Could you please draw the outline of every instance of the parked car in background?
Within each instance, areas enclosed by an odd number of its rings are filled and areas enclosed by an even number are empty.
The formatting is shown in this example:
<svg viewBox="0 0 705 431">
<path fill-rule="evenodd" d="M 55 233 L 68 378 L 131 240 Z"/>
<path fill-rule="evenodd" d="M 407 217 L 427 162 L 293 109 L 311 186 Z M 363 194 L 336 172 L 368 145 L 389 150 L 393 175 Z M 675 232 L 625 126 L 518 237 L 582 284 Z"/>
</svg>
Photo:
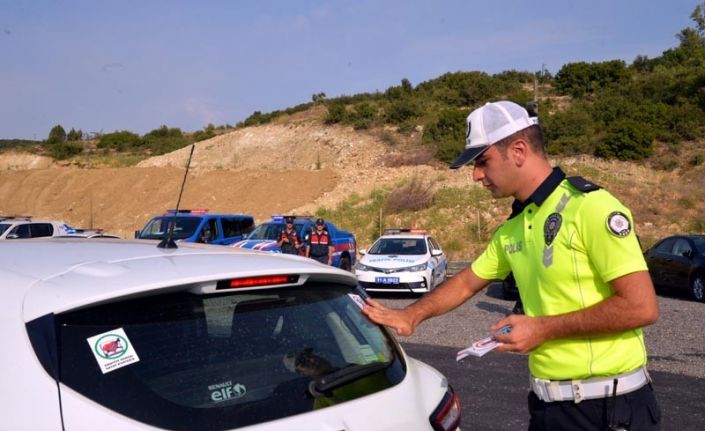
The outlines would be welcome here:
<svg viewBox="0 0 705 431">
<path fill-rule="evenodd" d="M 311 216 L 281 215 L 273 215 L 270 221 L 260 224 L 245 238 L 241 241 L 234 243 L 233 247 L 281 253 L 281 250 L 277 244 L 281 232 L 285 227 L 284 221 L 286 217 L 291 217 L 295 220 L 293 225 L 301 242 L 314 228 L 315 219 Z M 356 262 L 357 244 L 353 234 L 340 228 L 332 222 L 326 221 L 326 228 L 330 234 L 335 251 L 333 256 L 332 265 L 339 268 L 350 271 Z M 305 253 L 305 248 L 301 247 L 301 255 Z"/>
<path fill-rule="evenodd" d="M 165 238 L 169 230 L 170 225 L 174 223 L 172 239 L 177 242 L 196 242 L 220 245 L 228 245 L 238 241 L 245 237 L 255 226 L 254 216 L 241 214 L 223 214 L 209 213 L 207 209 L 180 209 L 177 214 L 174 210 L 168 210 L 163 214 L 150 219 L 143 229 L 135 232 L 135 238 L 140 239 L 161 240 Z"/>
<path fill-rule="evenodd" d="M 76 230 L 62 221 L 35 219 L 30 216 L 0 216 L 0 240 L 28 239 L 33 238 L 59 236 L 74 233 Z"/>
<path fill-rule="evenodd" d="M 387 329 L 368 320 L 361 311 L 364 294 L 351 273 L 294 256 L 182 243 L 175 249 L 158 248 L 154 242 L 131 240 L 81 241 L 54 238 L 0 244 L 0 328 L 4 353 L 0 358 L 0 399 L 2 403 L 2 429 L 15 430 L 143 430 L 231 430 L 246 427 L 251 431 L 330 430 L 366 431 L 371 430 L 425 431 L 457 429 L 460 419 L 459 401 L 444 376 L 430 366 L 407 356 Z"/>
<path fill-rule="evenodd" d="M 700 302 L 705 302 L 705 235 L 675 235 L 663 239 L 646 251 L 645 258 L 653 281 L 656 287 L 667 288 L 681 290 L 687 290 L 694 299 Z"/>
<path fill-rule="evenodd" d="M 121 237 L 113 234 L 107 233 L 102 229 L 86 228 L 76 228 L 73 233 L 58 236 L 64 238 L 110 238 L 117 239 Z"/>
<path fill-rule="evenodd" d="M 444 281 L 447 276 L 448 261 L 440 246 L 432 236 L 422 229 L 409 229 L 387 228 L 381 237 L 376 240 L 369 250 L 359 250 L 363 256 L 355 269 L 360 285 L 367 291 L 386 291 L 418 293 L 428 292 Z"/>
</svg>

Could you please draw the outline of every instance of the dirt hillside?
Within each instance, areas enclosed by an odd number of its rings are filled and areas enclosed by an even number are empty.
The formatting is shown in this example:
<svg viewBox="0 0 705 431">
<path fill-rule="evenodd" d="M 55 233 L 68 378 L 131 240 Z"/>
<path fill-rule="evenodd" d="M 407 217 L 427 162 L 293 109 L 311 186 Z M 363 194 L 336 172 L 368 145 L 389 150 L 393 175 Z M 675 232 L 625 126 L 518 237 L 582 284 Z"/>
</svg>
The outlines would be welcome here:
<svg viewBox="0 0 705 431">
<path fill-rule="evenodd" d="M 241 129 L 197 143 L 181 204 L 181 208 L 207 208 L 212 212 L 252 213 L 260 223 L 276 212 L 312 213 L 319 207 L 334 207 L 354 192 L 365 197 L 375 187 L 391 187 L 401 179 L 414 175 L 434 181 L 438 186 L 477 187 L 471 180 L 472 169 L 449 170 L 442 164 L 395 167 L 384 167 L 389 154 L 407 146 L 392 144 L 377 131 L 360 132 L 348 127 L 324 125 L 321 113 L 315 109 L 268 125 Z M 0 214 L 18 214 L 62 220 L 77 227 L 98 227 L 129 239 L 152 216 L 175 206 L 190 147 L 172 153 L 147 159 L 130 168 L 98 168 L 86 169 L 58 165 L 47 158 L 21 153 L 0 153 Z M 633 208 L 641 234 L 655 237 L 688 229 L 679 219 L 685 214 L 704 214 L 703 166 L 691 170 L 657 171 L 647 166 L 597 160 L 583 157 L 557 160 L 569 174 L 580 173 L 598 182 L 612 185 L 610 189 Z M 509 201 L 499 200 L 488 211 L 494 214 L 506 214 Z"/>
<path fill-rule="evenodd" d="M 180 208 L 207 208 L 212 212 L 252 213 L 258 222 L 268 219 L 271 214 L 287 212 L 311 213 L 321 206 L 333 207 L 354 191 L 364 195 L 376 185 L 392 183 L 412 172 L 424 172 L 426 176 L 446 174 L 445 170 L 428 166 L 393 168 L 380 167 L 382 157 L 389 152 L 389 147 L 372 134 L 359 133 L 348 127 L 326 126 L 319 120 L 320 116 L 314 112 L 289 119 L 283 123 L 241 129 L 196 144 Z M 97 227 L 129 239 L 152 216 L 175 206 L 190 147 L 172 153 L 143 160 L 136 167 L 85 169 L 57 165 L 47 157 L 12 152 L 0 154 L 0 214 L 18 214 L 44 218 L 60 219 L 76 227 Z M 456 181 L 468 183 L 467 171 L 455 176 Z"/>
</svg>

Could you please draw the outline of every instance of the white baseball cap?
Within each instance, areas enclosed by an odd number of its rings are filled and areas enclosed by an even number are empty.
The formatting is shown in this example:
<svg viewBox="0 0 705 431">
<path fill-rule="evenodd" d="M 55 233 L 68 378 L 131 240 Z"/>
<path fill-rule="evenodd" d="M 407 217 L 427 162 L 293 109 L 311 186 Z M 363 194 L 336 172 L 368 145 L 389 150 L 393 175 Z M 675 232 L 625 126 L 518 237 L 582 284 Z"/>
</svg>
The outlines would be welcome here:
<svg viewBox="0 0 705 431">
<path fill-rule="evenodd" d="M 538 123 L 538 118 L 530 116 L 526 109 L 511 101 L 499 101 L 488 103 L 472 111 L 467 118 L 466 144 L 463 153 L 450 165 L 450 169 L 456 169 L 473 161 L 493 144 L 515 133 Z"/>
</svg>

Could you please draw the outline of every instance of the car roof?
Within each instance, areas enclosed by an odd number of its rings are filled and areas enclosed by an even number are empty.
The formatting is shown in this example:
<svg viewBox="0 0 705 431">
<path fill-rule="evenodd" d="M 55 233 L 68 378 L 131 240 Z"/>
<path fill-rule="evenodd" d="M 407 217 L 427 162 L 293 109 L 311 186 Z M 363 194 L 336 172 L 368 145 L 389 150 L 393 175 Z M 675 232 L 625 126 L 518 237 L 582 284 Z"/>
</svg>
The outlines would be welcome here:
<svg viewBox="0 0 705 431">
<path fill-rule="evenodd" d="M 194 286 L 222 279 L 279 274 L 300 274 L 299 285 L 308 280 L 321 280 L 356 285 L 355 275 L 302 257 L 227 247 L 181 243 L 177 249 L 157 249 L 157 241 L 107 239 L 83 241 L 67 238 L 41 238 L 18 242 L 0 243 L 0 286 L 14 291 L 12 297 L 22 296 L 25 322 L 49 313 L 56 313 L 100 303 L 111 302 L 118 298 L 142 296 L 163 289 L 172 289 L 176 286 Z M 0 312 L 19 305 L 1 300 Z"/>
</svg>

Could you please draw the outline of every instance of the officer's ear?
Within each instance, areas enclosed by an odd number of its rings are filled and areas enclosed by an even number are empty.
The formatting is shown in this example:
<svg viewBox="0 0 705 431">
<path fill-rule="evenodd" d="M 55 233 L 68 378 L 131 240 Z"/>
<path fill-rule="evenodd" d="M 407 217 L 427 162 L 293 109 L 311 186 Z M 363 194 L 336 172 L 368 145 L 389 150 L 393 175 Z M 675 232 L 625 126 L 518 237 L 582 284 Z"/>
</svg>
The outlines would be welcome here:
<svg viewBox="0 0 705 431">
<path fill-rule="evenodd" d="M 524 165 L 529 154 L 530 148 L 528 142 L 522 138 L 518 138 L 510 144 L 508 149 L 508 153 L 516 165 L 516 166 L 520 166 Z"/>
</svg>

